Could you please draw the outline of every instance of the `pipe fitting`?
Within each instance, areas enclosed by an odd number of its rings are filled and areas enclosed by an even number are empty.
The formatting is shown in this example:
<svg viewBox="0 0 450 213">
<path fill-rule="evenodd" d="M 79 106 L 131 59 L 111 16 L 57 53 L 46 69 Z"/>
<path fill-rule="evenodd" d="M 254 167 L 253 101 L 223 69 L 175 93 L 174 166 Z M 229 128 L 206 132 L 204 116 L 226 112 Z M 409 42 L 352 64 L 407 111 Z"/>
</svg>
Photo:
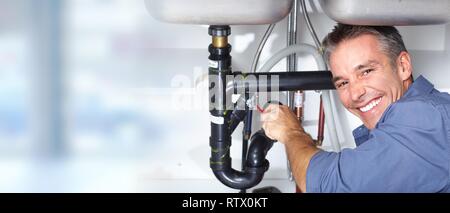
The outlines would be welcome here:
<svg viewBox="0 0 450 213">
<path fill-rule="evenodd" d="M 254 134 L 250 140 L 251 144 L 249 148 L 246 162 L 246 166 L 243 172 L 235 170 L 231 168 L 231 159 L 229 156 L 229 147 L 224 149 L 224 147 L 215 150 L 219 151 L 225 151 L 228 153 L 221 153 L 215 156 L 224 156 L 220 163 L 211 164 L 211 167 L 217 179 L 227 186 L 236 189 L 248 189 L 253 187 L 260 183 L 263 178 L 264 174 L 268 169 L 270 164 L 266 157 L 267 153 L 273 145 L 274 141 L 273 141 L 265 135 L 263 131 L 259 131 Z M 211 159 L 211 162 L 218 162 L 213 159 Z"/>
</svg>

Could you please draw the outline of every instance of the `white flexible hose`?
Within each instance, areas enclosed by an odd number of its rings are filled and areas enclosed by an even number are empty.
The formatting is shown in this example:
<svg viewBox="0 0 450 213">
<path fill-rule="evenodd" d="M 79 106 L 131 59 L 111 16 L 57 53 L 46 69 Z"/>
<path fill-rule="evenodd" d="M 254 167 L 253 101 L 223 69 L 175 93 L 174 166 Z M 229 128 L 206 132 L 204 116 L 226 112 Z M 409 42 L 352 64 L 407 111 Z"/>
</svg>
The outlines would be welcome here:
<svg viewBox="0 0 450 213">
<path fill-rule="evenodd" d="M 296 44 L 288 47 L 280 51 L 271 57 L 258 72 L 268 72 L 280 61 L 290 55 L 296 53 L 305 53 L 309 54 L 313 56 L 318 66 L 318 70 L 326 70 L 326 66 L 322 56 L 314 46 L 307 44 Z M 329 130 L 330 142 L 334 151 L 338 152 L 341 149 L 338 135 L 336 125 L 337 118 L 338 117 L 334 116 L 332 105 L 331 96 L 331 91 L 326 90 L 322 92 L 322 97 L 324 106 L 325 116 L 325 122 Z"/>
</svg>

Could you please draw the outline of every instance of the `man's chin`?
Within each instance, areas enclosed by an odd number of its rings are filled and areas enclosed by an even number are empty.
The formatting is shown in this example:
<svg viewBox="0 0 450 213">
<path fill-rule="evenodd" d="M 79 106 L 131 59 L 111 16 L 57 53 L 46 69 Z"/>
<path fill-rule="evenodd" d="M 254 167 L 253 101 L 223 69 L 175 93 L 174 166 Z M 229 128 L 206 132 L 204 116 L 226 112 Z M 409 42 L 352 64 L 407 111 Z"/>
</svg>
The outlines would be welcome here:
<svg viewBox="0 0 450 213">
<path fill-rule="evenodd" d="M 375 128 L 376 125 L 382 116 L 382 114 L 385 109 L 383 111 L 383 106 L 378 106 L 380 107 L 373 110 L 375 111 L 369 112 L 363 112 L 360 110 L 359 109 L 355 109 L 349 110 L 350 112 L 359 118 L 368 129 L 372 129 Z"/>
<path fill-rule="evenodd" d="M 379 120 L 379 118 L 371 120 L 362 120 L 364 125 L 369 129 L 374 129 Z"/>
</svg>

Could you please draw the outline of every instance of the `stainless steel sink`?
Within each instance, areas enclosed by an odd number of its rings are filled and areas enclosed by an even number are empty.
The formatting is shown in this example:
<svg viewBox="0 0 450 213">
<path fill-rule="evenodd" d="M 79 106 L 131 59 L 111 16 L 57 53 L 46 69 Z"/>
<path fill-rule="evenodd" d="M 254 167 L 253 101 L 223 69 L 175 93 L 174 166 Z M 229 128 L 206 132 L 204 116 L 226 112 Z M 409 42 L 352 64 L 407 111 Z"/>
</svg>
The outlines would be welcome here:
<svg viewBox="0 0 450 213">
<path fill-rule="evenodd" d="M 319 0 L 321 7 L 328 16 L 334 20 L 341 23 L 360 25 L 418 25 L 441 24 L 446 23 L 450 21 L 450 0 Z"/>
<path fill-rule="evenodd" d="M 146 5 L 148 10 L 152 16 L 161 21 L 174 23 L 189 24 L 214 25 L 247 25 L 268 24 L 277 22 L 287 16 L 291 9 L 293 4 L 293 0 L 145 0 Z"/>
</svg>

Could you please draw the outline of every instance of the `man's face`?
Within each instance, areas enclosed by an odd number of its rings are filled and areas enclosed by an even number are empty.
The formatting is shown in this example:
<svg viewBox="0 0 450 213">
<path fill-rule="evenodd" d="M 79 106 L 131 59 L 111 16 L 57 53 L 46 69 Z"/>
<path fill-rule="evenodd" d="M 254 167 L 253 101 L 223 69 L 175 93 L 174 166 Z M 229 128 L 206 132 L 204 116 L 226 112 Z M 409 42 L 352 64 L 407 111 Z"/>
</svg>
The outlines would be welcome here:
<svg viewBox="0 0 450 213">
<path fill-rule="evenodd" d="M 404 77 L 396 71 L 397 67 L 393 68 L 390 64 L 389 58 L 381 50 L 377 39 L 372 35 L 364 35 L 341 42 L 330 56 L 330 65 L 333 76 L 333 80 L 340 98 L 344 106 L 351 112 L 360 118 L 366 127 L 370 129 L 374 128 L 388 106 L 399 99 L 403 94 L 405 89 L 403 86 Z"/>
</svg>

